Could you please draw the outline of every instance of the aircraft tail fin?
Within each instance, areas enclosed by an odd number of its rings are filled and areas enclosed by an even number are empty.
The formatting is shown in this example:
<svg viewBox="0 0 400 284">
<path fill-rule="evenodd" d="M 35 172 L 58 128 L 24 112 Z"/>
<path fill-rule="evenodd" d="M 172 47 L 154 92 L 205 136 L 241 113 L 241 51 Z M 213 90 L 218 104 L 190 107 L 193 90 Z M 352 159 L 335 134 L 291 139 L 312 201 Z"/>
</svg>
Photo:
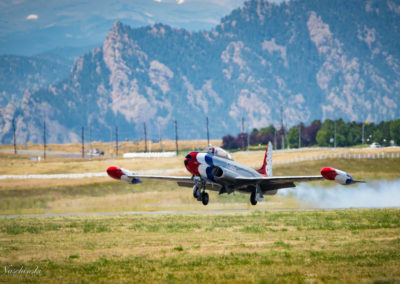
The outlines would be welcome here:
<svg viewBox="0 0 400 284">
<path fill-rule="evenodd" d="M 272 176 L 272 144 L 273 143 L 269 142 L 265 152 L 263 163 L 260 169 L 259 169 L 256 171 L 265 176 L 270 177 Z"/>
</svg>

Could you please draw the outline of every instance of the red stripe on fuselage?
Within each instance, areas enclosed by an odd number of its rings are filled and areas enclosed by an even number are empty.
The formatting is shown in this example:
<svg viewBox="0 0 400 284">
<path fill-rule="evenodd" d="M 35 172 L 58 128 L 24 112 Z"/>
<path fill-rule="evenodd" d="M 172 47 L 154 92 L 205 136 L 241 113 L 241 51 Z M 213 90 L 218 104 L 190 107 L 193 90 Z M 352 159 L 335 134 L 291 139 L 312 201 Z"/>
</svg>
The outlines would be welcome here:
<svg viewBox="0 0 400 284">
<path fill-rule="evenodd" d="M 196 176 L 200 176 L 199 169 L 200 164 L 197 160 L 197 152 L 192 152 L 187 155 L 185 159 L 185 166 L 188 171 L 193 175 Z"/>
</svg>

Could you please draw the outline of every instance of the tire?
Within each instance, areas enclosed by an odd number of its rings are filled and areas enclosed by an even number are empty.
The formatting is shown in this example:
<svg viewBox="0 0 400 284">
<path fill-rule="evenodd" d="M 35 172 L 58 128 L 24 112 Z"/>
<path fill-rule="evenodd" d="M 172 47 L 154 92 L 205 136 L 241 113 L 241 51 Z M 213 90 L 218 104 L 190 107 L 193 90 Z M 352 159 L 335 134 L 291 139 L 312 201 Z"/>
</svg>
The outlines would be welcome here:
<svg viewBox="0 0 400 284">
<path fill-rule="evenodd" d="M 252 205 L 256 205 L 257 203 L 256 197 L 256 193 L 254 192 L 252 192 L 250 197 L 250 201 Z"/>
<path fill-rule="evenodd" d="M 198 197 L 199 191 L 198 193 L 199 189 L 196 185 L 193 187 L 193 196 L 196 200 Z"/>
<path fill-rule="evenodd" d="M 204 192 L 202 195 L 202 198 L 201 198 L 203 205 L 207 205 L 209 201 L 209 197 L 208 193 Z"/>
</svg>

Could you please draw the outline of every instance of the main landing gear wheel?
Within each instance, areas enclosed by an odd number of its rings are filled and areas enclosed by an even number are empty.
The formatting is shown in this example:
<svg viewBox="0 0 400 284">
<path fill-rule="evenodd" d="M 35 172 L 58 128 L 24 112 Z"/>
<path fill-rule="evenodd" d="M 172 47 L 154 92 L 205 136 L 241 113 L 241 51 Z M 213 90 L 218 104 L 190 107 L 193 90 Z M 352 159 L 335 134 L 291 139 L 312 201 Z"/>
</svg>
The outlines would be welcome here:
<svg viewBox="0 0 400 284">
<path fill-rule="evenodd" d="M 193 196 L 195 199 L 199 199 L 198 198 L 200 194 L 200 192 L 199 188 L 195 185 L 193 188 Z"/>
<path fill-rule="evenodd" d="M 201 198 L 202 196 L 201 200 L 203 204 L 203 205 L 207 205 L 209 201 L 209 196 L 207 192 L 203 192 Z"/>
<path fill-rule="evenodd" d="M 250 197 L 250 201 L 252 205 L 256 205 L 257 203 L 256 197 L 256 193 L 254 192 L 252 192 Z"/>
</svg>

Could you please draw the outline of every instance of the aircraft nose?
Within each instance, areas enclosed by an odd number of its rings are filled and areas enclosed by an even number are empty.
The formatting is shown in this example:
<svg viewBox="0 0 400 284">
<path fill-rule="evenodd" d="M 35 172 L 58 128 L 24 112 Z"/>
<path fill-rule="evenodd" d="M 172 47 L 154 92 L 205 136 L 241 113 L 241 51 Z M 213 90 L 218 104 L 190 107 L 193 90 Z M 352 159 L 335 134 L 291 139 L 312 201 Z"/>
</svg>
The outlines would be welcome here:
<svg viewBox="0 0 400 284">
<path fill-rule="evenodd" d="M 193 156 L 192 158 L 191 154 L 187 154 L 185 157 L 184 164 L 186 168 L 189 164 L 189 161 L 192 160 Z"/>
<path fill-rule="evenodd" d="M 198 152 L 193 152 L 186 155 L 184 162 L 184 164 L 187 170 L 192 174 L 198 176 L 200 175 L 198 171 L 199 164 L 196 157 L 197 157 Z"/>
</svg>

